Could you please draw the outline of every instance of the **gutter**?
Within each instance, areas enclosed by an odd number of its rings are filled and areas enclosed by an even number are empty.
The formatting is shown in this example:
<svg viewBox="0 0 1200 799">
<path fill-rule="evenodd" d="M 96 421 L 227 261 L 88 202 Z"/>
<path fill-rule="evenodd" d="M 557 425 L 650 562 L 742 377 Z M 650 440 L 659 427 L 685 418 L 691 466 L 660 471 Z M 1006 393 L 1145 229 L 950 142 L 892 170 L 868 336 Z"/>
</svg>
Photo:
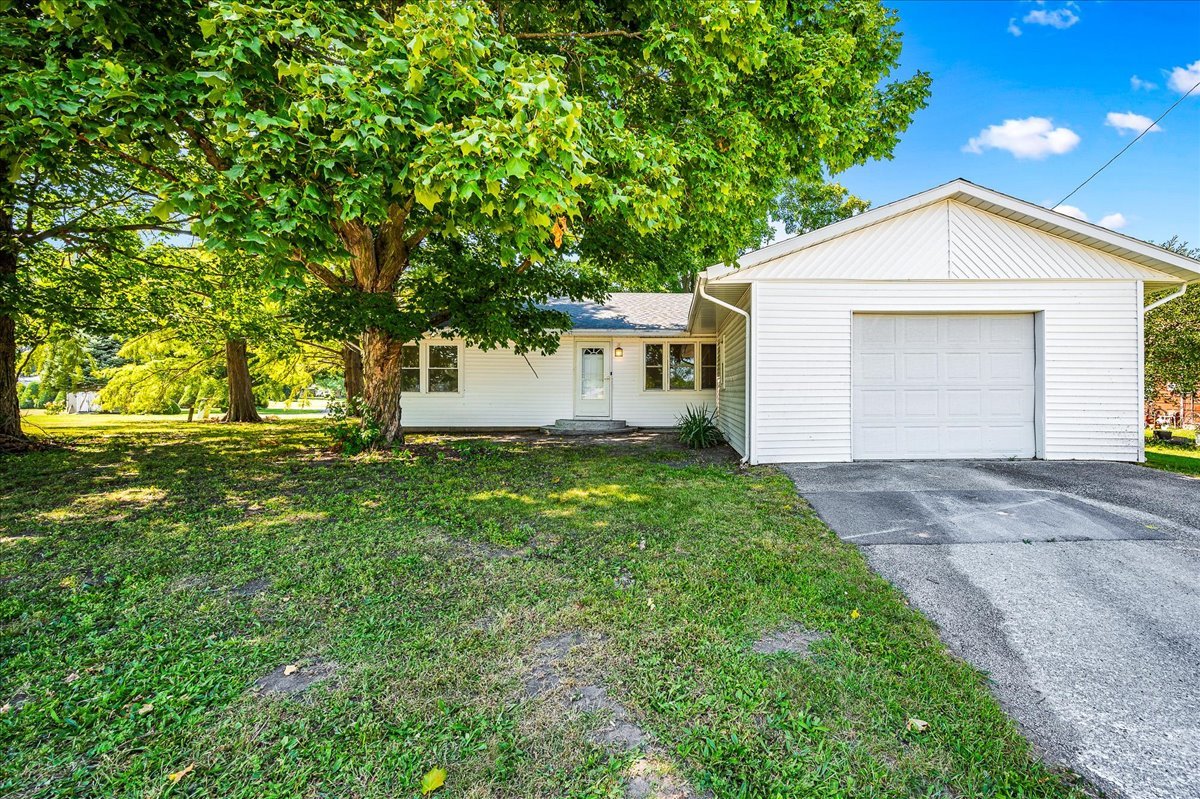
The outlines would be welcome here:
<svg viewBox="0 0 1200 799">
<path fill-rule="evenodd" d="M 744 389 L 745 393 L 744 404 L 744 433 L 746 454 L 743 462 L 752 463 L 751 410 L 751 386 L 750 381 L 751 351 L 751 328 L 749 312 L 709 295 L 705 290 L 707 280 L 703 278 L 697 283 L 697 292 L 699 296 L 742 317 L 745 321 Z"/>
<path fill-rule="evenodd" d="M 1184 283 L 1179 290 L 1148 305 L 1143 307 L 1142 311 L 1143 315 L 1148 312 L 1183 296 L 1186 292 L 1188 288 L 1194 281 L 1190 281 Z"/>
</svg>

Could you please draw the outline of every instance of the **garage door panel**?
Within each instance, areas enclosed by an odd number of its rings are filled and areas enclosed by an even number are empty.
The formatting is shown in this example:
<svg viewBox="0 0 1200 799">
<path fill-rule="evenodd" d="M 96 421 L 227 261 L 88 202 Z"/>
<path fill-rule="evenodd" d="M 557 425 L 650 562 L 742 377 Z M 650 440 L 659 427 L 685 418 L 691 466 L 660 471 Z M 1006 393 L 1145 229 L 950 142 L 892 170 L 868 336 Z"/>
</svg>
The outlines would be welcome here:
<svg viewBox="0 0 1200 799">
<path fill-rule="evenodd" d="M 944 377 L 950 381 L 960 380 L 979 381 L 982 371 L 980 354 L 973 352 L 952 352 L 943 355 L 945 363 Z"/>
<path fill-rule="evenodd" d="M 924 458 L 1032 457 L 1035 453 L 1034 327 L 1032 314 L 932 314 L 910 315 L 858 314 L 854 315 L 854 352 L 852 372 L 855 416 L 854 457 L 859 459 Z"/>
<path fill-rule="evenodd" d="M 939 404 L 940 396 L 938 391 L 929 389 L 908 389 L 903 392 L 903 415 L 909 418 L 918 418 L 937 419 L 939 415 Z"/>
<path fill-rule="evenodd" d="M 939 371 L 939 358 L 937 352 L 918 352 L 914 353 L 906 352 L 901 355 L 901 361 L 903 365 L 903 379 L 907 382 L 923 382 L 936 379 Z"/>
<path fill-rule="evenodd" d="M 896 376 L 896 355 L 892 353 L 864 353 L 860 363 L 863 378 L 867 380 L 874 380 L 893 381 Z"/>
<path fill-rule="evenodd" d="M 902 321 L 903 341 L 908 344 L 924 345 L 932 345 L 937 344 L 939 335 L 939 326 L 935 317 L 910 317 Z"/>
</svg>

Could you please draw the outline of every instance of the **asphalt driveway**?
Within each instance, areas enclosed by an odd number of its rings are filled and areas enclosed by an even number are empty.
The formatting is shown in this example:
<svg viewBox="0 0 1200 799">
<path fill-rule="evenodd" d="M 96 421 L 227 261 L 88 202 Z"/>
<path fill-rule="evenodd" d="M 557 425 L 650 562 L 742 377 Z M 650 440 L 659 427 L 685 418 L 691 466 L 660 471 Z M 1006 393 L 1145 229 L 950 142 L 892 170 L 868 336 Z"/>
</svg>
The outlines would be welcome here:
<svg viewBox="0 0 1200 799">
<path fill-rule="evenodd" d="M 871 565 L 938 624 L 943 639 L 953 651 L 990 675 L 996 696 L 1048 759 L 1068 764 L 1111 795 L 1179 799 L 1200 798 L 1200 480 L 1129 464 L 1025 461 L 937 462 L 785 465 L 800 492 L 839 536 L 862 547 Z"/>
</svg>

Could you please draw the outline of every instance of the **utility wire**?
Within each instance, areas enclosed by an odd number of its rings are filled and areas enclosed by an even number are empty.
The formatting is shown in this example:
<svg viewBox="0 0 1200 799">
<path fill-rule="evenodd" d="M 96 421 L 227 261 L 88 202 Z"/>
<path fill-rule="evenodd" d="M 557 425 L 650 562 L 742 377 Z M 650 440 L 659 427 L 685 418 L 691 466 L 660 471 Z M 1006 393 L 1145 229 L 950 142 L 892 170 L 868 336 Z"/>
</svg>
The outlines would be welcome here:
<svg viewBox="0 0 1200 799">
<path fill-rule="evenodd" d="M 1164 118 L 1195 90 L 1200 86 L 1200 81 L 1198 81 L 1172 105 L 1124 147 L 1079 185 L 1051 207 L 1056 208 L 1070 198 L 1085 186 L 1131 147 L 1147 133 L 1154 129 L 1160 121 Z"/>
</svg>

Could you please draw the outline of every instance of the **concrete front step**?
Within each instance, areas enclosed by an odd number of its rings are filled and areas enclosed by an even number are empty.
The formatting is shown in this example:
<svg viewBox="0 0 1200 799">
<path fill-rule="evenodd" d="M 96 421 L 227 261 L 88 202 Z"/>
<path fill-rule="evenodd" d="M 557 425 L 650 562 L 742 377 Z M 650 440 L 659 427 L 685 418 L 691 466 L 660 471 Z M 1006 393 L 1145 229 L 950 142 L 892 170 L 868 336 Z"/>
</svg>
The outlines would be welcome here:
<svg viewBox="0 0 1200 799">
<path fill-rule="evenodd" d="M 561 419 L 557 419 L 554 425 L 541 428 L 544 433 L 563 436 L 582 435 L 603 435 L 633 432 L 636 428 L 628 426 L 624 420 Z"/>
</svg>

